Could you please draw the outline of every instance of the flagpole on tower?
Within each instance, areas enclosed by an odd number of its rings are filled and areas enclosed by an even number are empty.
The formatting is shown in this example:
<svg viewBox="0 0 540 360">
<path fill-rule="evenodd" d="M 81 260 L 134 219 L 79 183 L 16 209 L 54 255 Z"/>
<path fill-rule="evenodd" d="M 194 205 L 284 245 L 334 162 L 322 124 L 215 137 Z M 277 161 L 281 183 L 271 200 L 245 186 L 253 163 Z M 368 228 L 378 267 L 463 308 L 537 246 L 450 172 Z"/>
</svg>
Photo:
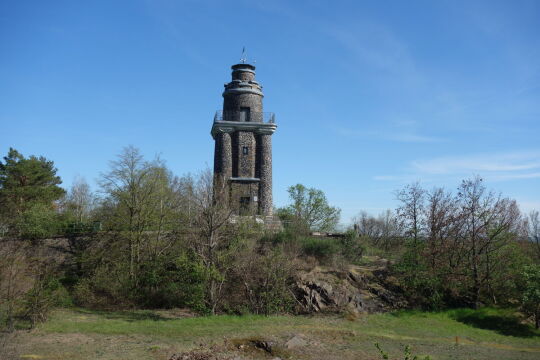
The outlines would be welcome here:
<svg viewBox="0 0 540 360">
<path fill-rule="evenodd" d="M 242 64 L 243 63 L 246 63 L 247 59 L 245 46 L 244 46 L 242 51 L 242 55 L 240 60 Z"/>
</svg>

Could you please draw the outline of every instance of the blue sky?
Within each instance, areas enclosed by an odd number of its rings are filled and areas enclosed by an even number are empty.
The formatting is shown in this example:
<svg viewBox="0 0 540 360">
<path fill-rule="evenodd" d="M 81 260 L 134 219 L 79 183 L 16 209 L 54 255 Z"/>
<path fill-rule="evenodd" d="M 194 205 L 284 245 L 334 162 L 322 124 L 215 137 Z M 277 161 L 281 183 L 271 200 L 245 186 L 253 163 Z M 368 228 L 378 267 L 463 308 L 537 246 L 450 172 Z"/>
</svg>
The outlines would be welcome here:
<svg viewBox="0 0 540 360">
<path fill-rule="evenodd" d="M 341 207 L 345 224 L 362 209 L 374 214 L 396 206 L 393 192 L 409 182 L 420 181 L 425 187 L 442 186 L 455 190 L 461 180 L 477 174 L 485 178 L 488 187 L 518 200 L 524 211 L 540 208 L 540 1 L 217 1 L 110 1 L 0 1 L 0 153 L 6 154 L 10 145 L 26 155 L 42 155 L 54 161 L 67 187 L 77 175 L 86 178 L 96 190 L 95 181 L 124 146 L 134 144 L 149 158 L 159 153 L 175 174 L 195 173 L 213 164 L 213 142 L 209 133 L 214 112 L 221 107 L 223 84 L 230 80 L 230 66 L 238 62 L 244 45 L 251 61 L 256 61 L 257 77 L 265 89 L 265 110 L 275 112 L 278 129 L 274 136 L 274 199 L 277 206 L 287 204 L 287 187 L 298 182 L 324 190 L 331 204 Z"/>
</svg>

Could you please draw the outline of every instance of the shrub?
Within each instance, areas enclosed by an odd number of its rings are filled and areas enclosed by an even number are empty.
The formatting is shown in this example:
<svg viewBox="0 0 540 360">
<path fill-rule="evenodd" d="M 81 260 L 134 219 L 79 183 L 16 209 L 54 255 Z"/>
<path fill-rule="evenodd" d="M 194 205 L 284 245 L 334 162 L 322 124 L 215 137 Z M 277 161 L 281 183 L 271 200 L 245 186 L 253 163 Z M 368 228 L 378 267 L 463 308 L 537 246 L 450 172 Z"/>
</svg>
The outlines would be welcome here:
<svg viewBox="0 0 540 360">
<path fill-rule="evenodd" d="M 522 275 L 525 281 L 521 302 L 524 312 L 534 318 L 535 328 L 539 330 L 540 324 L 540 265 L 530 265 L 524 267 Z"/>
<path fill-rule="evenodd" d="M 361 244 L 360 239 L 355 231 L 348 231 L 345 235 L 345 237 L 338 239 L 341 246 L 341 252 L 344 258 L 353 263 L 357 264 L 360 262 L 363 255 L 365 251 L 365 246 Z"/>
<path fill-rule="evenodd" d="M 66 290 L 58 279 L 46 271 L 41 271 L 37 276 L 33 287 L 25 296 L 23 304 L 23 316 L 28 319 L 33 327 L 38 323 L 46 320 L 51 309 L 56 306 L 68 306 L 72 304 L 71 300 Z"/>
<path fill-rule="evenodd" d="M 205 313 L 207 309 L 204 302 L 205 288 L 208 274 L 203 264 L 195 259 L 193 255 L 184 253 L 174 259 L 157 259 L 148 261 L 141 266 L 139 277 L 139 285 L 137 289 L 138 297 L 137 302 L 141 305 L 147 307 L 189 307 L 194 310 Z"/>
<path fill-rule="evenodd" d="M 56 234 L 59 226 L 57 216 L 53 210 L 48 206 L 41 204 L 36 204 L 31 208 L 23 213 L 23 214 L 19 221 L 20 236 L 25 239 L 34 240 L 46 238 Z"/>
<path fill-rule="evenodd" d="M 319 261 L 326 262 L 333 258 L 337 254 L 341 253 L 341 247 L 339 243 L 336 239 L 332 238 L 325 238 L 307 237 L 301 239 L 302 250 L 304 254 L 308 256 L 312 256 L 318 259 Z"/>
<path fill-rule="evenodd" d="M 392 269 L 396 272 L 410 302 L 430 310 L 439 309 L 444 305 L 443 298 L 443 287 L 441 281 L 441 277 L 436 273 L 429 271 L 422 255 L 424 248 L 424 243 L 419 243 L 415 244 L 411 242 L 407 244 L 407 248 L 401 259 Z"/>
</svg>

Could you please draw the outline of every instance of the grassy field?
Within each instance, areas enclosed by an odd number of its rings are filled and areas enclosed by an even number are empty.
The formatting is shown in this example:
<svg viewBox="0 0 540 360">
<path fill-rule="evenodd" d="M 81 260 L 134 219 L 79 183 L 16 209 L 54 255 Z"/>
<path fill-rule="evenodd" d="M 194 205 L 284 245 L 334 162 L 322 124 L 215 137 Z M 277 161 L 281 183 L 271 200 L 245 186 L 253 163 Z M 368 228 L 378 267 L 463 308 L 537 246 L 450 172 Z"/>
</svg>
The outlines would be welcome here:
<svg viewBox="0 0 540 360">
<path fill-rule="evenodd" d="M 271 317 L 253 316 L 241 316 L 190 317 L 179 311 L 98 312 L 79 309 L 56 310 L 49 320 L 31 332 L 19 331 L 4 348 L 0 358 L 30 359 L 169 359 L 173 354 L 195 349 L 211 349 L 211 353 L 218 354 L 224 358 L 253 359 L 271 359 L 277 357 L 295 359 L 382 359 L 373 343 L 378 343 L 390 355 L 390 359 L 402 359 L 404 345 L 410 345 L 414 354 L 427 355 L 434 359 L 540 359 L 540 333 L 528 325 L 521 324 L 511 311 L 484 309 L 480 311 L 456 310 L 436 313 L 408 312 L 368 315 L 353 320 L 335 316 L 275 316 Z M 271 344 L 270 352 L 256 348 L 261 344 Z"/>
</svg>

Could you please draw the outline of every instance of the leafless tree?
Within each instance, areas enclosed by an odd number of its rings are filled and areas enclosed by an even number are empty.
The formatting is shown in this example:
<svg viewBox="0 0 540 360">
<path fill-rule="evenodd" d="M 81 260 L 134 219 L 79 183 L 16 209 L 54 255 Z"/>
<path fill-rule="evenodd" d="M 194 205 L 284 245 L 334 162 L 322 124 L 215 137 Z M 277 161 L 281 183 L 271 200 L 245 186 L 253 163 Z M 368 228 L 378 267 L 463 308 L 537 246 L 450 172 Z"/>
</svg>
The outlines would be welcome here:
<svg viewBox="0 0 540 360">
<path fill-rule="evenodd" d="M 78 177 L 75 180 L 66 196 L 65 205 L 65 210 L 72 213 L 77 222 L 81 223 L 89 218 L 91 212 L 95 204 L 95 199 L 94 195 L 91 191 L 90 187 L 84 178 Z"/>
<path fill-rule="evenodd" d="M 426 194 L 426 202 L 424 219 L 425 223 L 424 226 L 426 234 L 426 238 L 430 265 L 433 270 L 436 267 L 442 256 L 450 256 L 450 262 L 456 261 L 451 257 L 456 254 L 455 250 L 457 245 L 452 241 L 455 239 L 457 202 L 451 193 L 443 188 L 434 188 Z"/>
<path fill-rule="evenodd" d="M 387 252 L 391 247 L 400 243 L 400 239 L 402 239 L 402 230 L 401 225 L 399 220 L 393 211 L 388 209 L 377 216 L 377 221 L 379 229 L 379 236 L 377 241 Z"/>
<path fill-rule="evenodd" d="M 358 235 L 368 237 L 374 245 L 388 250 L 402 238 L 402 230 L 400 222 L 395 213 L 392 210 L 388 209 L 375 217 L 370 215 L 364 211 L 360 212 L 358 216 L 353 220 Z"/>
<path fill-rule="evenodd" d="M 529 238 L 535 244 L 536 254 L 540 261 L 540 215 L 538 211 L 534 210 L 528 214 L 527 221 L 527 230 Z"/>
<path fill-rule="evenodd" d="M 5 241 L 0 244 L 0 257 L 3 261 L 0 261 L 0 309 L 5 313 L 0 316 L 6 319 L 6 327 L 9 332 L 14 331 L 14 319 L 16 310 L 27 291 L 31 288 L 32 284 L 29 274 L 29 269 L 28 260 L 26 254 L 28 250 L 28 245 L 14 241 Z"/>
<path fill-rule="evenodd" d="M 216 181 L 211 171 L 206 169 L 199 177 L 195 185 L 193 201 L 195 215 L 193 220 L 193 224 L 196 230 L 197 235 L 193 242 L 193 247 L 203 262 L 209 276 L 209 280 L 207 292 L 207 302 L 213 314 L 218 306 L 227 268 L 230 265 L 227 258 L 231 253 L 230 243 L 233 237 L 226 231 L 233 213 L 226 200 L 228 194 L 227 183 L 224 181 Z"/>
<path fill-rule="evenodd" d="M 363 236 L 374 239 L 379 237 L 381 230 L 378 222 L 376 218 L 370 215 L 365 211 L 361 211 L 353 220 L 354 225 L 358 235 Z"/>
<path fill-rule="evenodd" d="M 396 196 L 397 200 L 401 202 L 401 206 L 397 208 L 397 213 L 403 223 L 404 230 L 406 236 L 410 237 L 415 245 L 418 243 L 422 234 L 422 217 L 424 213 L 425 190 L 417 182 L 408 185 L 403 189 L 397 192 Z"/>
<path fill-rule="evenodd" d="M 487 191 L 481 178 L 476 178 L 463 181 L 459 188 L 458 197 L 460 208 L 461 229 L 458 234 L 466 248 L 466 258 L 472 281 L 472 300 L 474 305 L 478 306 L 482 289 L 484 285 L 495 303 L 492 286 L 493 275 L 496 270 L 497 263 L 493 257 L 494 254 L 511 240 L 521 222 L 520 214 L 516 202 Z"/>
</svg>

